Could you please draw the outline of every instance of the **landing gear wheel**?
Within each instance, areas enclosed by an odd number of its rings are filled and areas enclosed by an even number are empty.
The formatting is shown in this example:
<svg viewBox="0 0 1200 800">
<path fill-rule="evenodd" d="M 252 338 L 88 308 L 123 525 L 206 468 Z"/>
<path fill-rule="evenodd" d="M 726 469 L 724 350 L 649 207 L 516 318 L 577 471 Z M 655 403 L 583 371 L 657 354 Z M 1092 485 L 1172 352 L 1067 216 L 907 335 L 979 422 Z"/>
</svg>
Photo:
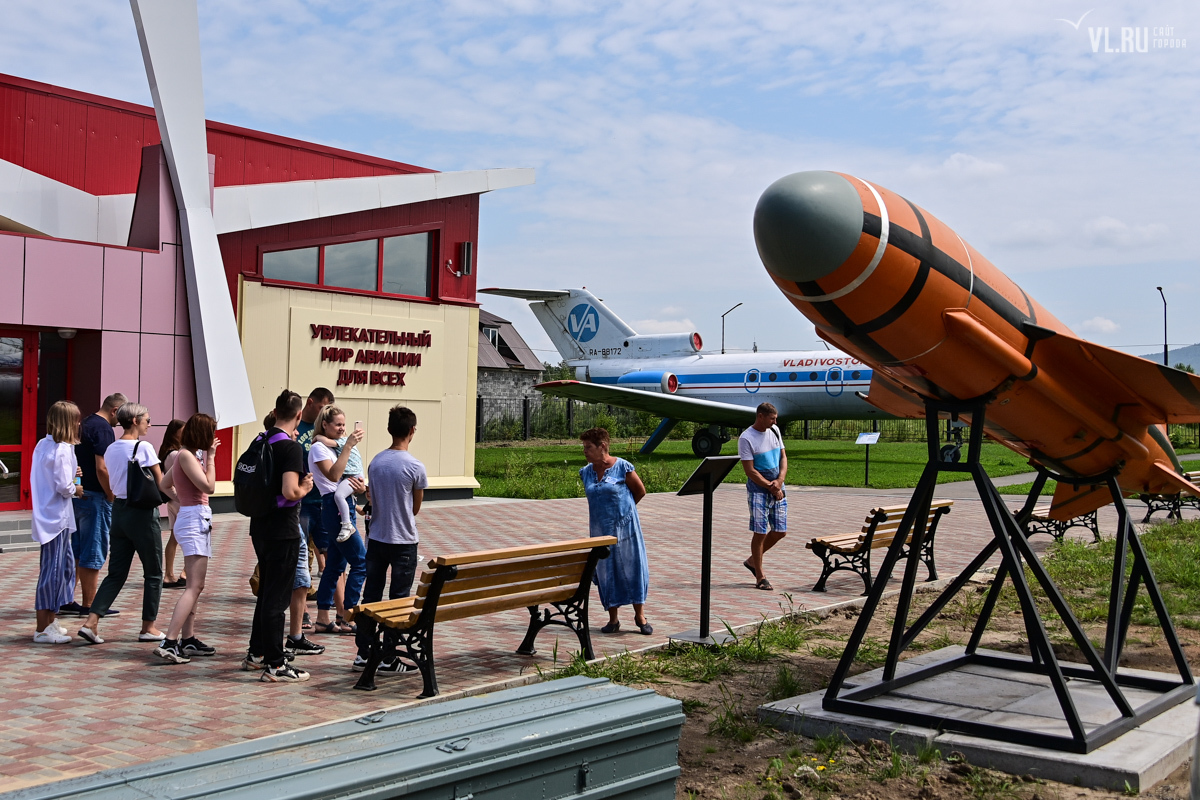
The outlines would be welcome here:
<svg viewBox="0 0 1200 800">
<path fill-rule="evenodd" d="M 961 455 L 961 445 L 957 444 L 946 444 L 940 450 L 940 460 L 944 463 L 959 463 Z"/>
<path fill-rule="evenodd" d="M 707 430 L 701 430 L 694 435 L 692 441 L 692 448 L 695 455 L 702 458 L 717 455 L 721 452 L 722 442 L 718 436 Z"/>
</svg>

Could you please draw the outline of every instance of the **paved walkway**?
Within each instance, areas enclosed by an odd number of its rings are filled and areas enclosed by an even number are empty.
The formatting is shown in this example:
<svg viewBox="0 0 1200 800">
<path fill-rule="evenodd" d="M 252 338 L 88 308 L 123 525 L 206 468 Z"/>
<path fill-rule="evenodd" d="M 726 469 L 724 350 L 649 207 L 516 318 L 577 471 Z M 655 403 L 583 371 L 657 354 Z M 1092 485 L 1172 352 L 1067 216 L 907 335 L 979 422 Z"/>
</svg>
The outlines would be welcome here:
<svg viewBox="0 0 1200 800">
<path fill-rule="evenodd" d="M 219 648 L 218 656 L 178 666 L 164 665 L 151 655 L 150 646 L 135 642 L 141 585 L 133 580 L 115 604 L 125 612 L 103 624 L 104 645 L 35 646 L 31 641 L 38 554 L 22 552 L 0 555 L 0 652 L 3 656 L 0 678 L 0 791 L 241 741 L 410 702 L 420 691 L 419 677 L 386 678 L 376 693 L 353 692 L 351 637 L 313 637 L 330 647 L 326 654 L 301 660 L 314 677 L 307 684 L 261 684 L 256 674 L 238 671 L 254 600 L 245 583 L 254 563 L 245 518 L 222 514 L 214 523 L 215 552 L 198 630 L 202 638 Z M 827 594 L 809 592 L 819 573 L 819 561 L 802 546 L 805 538 L 825 532 L 857 530 L 870 506 L 896 502 L 895 494 L 861 490 L 794 489 L 791 493 L 791 534 L 769 557 L 768 573 L 777 591 L 757 591 L 741 562 L 749 552 L 744 488 L 724 485 L 715 495 L 713 617 L 737 626 L 793 608 L 812 608 L 858 597 L 862 583 L 848 572 L 830 580 Z M 668 634 L 695 628 L 698 620 L 701 497 L 647 496 L 639 507 L 650 561 L 651 591 L 646 608 L 656 634 L 593 635 L 598 653 L 613 653 L 663 642 Z M 518 545 L 587 535 L 586 500 L 510 501 L 479 499 L 429 504 L 420 515 L 423 555 Z M 542 633 L 539 656 L 524 657 L 513 654 L 523 635 L 528 614 L 521 610 L 439 626 L 435 638 L 439 682 L 444 693 L 510 679 L 552 666 L 555 628 Z M 944 521 L 937 539 L 938 569 L 947 576 L 964 567 L 987 539 L 980 503 L 963 498 Z M 567 660 L 576 646 L 573 635 L 561 638 L 558 657 Z M 1101 512 L 1101 530 L 1113 531 L 1116 515 L 1110 508 Z M 165 590 L 162 623 L 168 618 L 176 592 Z M 590 615 L 595 631 L 606 614 L 594 604 Z"/>
</svg>

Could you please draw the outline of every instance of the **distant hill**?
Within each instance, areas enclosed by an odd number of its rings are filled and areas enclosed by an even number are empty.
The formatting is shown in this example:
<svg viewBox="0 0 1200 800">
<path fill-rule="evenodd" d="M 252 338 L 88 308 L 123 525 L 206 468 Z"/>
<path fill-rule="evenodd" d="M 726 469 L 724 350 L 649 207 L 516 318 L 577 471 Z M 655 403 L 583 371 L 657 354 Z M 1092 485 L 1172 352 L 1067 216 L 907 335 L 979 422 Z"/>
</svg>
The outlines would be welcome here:
<svg viewBox="0 0 1200 800">
<path fill-rule="evenodd" d="M 1189 364 L 1200 373 L 1200 343 L 1168 351 L 1168 355 L 1170 366 L 1174 366 L 1179 363 Z M 1155 353 L 1145 354 L 1141 357 L 1160 363 L 1162 362 L 1162 351 L 1160 350 Z"/>
</svg>

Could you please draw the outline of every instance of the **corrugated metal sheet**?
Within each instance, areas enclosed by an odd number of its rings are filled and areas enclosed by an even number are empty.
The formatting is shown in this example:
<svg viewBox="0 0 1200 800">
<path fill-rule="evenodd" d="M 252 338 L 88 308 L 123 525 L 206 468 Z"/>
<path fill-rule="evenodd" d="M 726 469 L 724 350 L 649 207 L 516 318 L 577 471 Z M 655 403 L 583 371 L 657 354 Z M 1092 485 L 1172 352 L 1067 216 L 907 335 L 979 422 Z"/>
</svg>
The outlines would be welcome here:
<svg viewBox="0 0 1200 800">
<path fill-rule="evenodd" d="M 479 316 L 479 324 L 498 328 L 500 324 L 511 322 L 481 308 L 478 310 Z"/>
<path fill-rule="evenodd" d="M 98 195 L 136 193 L 141 163 L 144 129 L 144 120 L 134 115 L 96 106 L 87 106 L 87 141 L 85 159 L 84 191 Z"/>
<path fill-rule="evenodd" d="M 3 800 L 110 800 L 199 797 L 256 800 L 268 797 L 301 797 L 312 800 L 340 797 L 481 800 L 523 800 L 565 798 L 643 798 L 671 800 L 675 797 L 679 733 L 684 718 L 679 701 L 599 680 L 577 677 L 448 702 L 407 708 L 281 735 L 0 795 Z"/>
<path fill-rule="evenodd" d="M 507 322 L 500 325 L 499 330 L 499 336 L 501 341 L 523 369 L 543 371 L 544 366 L 520 336 L 512 324 Z M 506 357 L 508 353 L 503 353 L 504 347 L 500 350 Z"/>
<path fill-rule="evenodd" d="M 478 355 L 477 365 L 479 368 L 500 369 L 510 369 L 510 364 L 500 354 L 481 329 L 479 332 Z"/>
<path fill-rule="evenodd" d="M 23 166 L 42 175 L 80 189 L 84 186 L 86 143 L 86 108 L 84 104 L 36 93 L 27 93 L 26 120 Z"/>
<path fill-rule="evenodd" d="M 27 101 L 25 92 L 11 87 L 0 86 L 0 159 L 19 164 L 23 162 L 26 105 Z"/>
</svg>

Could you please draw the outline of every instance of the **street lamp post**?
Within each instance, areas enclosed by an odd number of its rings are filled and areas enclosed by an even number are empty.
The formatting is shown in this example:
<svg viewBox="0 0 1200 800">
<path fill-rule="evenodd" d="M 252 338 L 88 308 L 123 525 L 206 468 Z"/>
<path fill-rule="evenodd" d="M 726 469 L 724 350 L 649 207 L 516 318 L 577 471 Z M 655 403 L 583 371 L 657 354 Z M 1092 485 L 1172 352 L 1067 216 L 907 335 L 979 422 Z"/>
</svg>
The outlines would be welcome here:
<svg viewBox="0 0 1200 800">
<path fill-rule="evenodd" d="M 1161 286 L 1155 288 L 1158 290 L 1163 301 L 1164 311 L 1164 339 L 1163 360 L 1164 366 L 1169 366 L 1168 347 L 1167 320 L 1167 303 L 1163 289 Z"/>
<path fill-rule="evenodd" d="M 725 316 L 730 313 L 738 307 L 739 307 L 744 303 L 740 302 L 721 315 L 722 324 L 721 333 L 721 353 L 725 354 Z"/>
</svg>

